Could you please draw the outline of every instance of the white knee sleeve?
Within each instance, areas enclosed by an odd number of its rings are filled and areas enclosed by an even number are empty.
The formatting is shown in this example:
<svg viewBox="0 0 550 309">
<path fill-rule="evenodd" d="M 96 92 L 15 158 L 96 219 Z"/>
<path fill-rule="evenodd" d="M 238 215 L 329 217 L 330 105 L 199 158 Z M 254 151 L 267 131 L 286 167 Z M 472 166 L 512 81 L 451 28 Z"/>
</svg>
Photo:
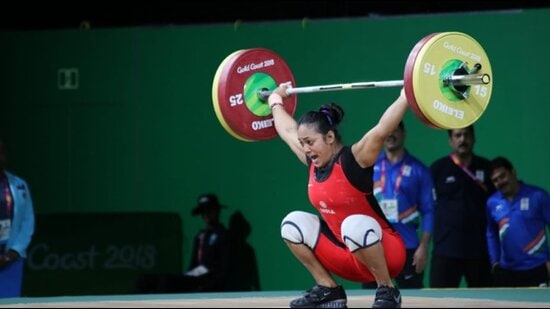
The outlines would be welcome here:
<svg viewBox="0 0 550 309">
<path fill-rule="evenodd" d="M 382 239 L 382 233 L 380 224 L 372 217 L 364 215 L 351 215 L 344 220 L 341 227 L 342 242 L 344 242 L 351 252 L 353 252 L 359 249 L 368 247 L 377 243 Z"/>
<path fill-rule="evenodd" d="M 320 219 L 315 215 L 301 211 L 293 211 L 284 218 L 281 224 L 281 234 L 282 238 L 290 242 L 298 244 L 302 243 L 308 246 L 309 248 L 314 249 L 320 233 Z"/>
</svg>

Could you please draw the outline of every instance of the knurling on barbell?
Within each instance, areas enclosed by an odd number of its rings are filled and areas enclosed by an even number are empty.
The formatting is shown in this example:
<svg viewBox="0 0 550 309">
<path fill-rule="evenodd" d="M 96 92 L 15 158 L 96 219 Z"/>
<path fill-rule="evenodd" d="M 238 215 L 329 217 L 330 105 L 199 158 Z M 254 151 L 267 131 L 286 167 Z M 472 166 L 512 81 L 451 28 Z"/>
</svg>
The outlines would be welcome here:
<svg viewBox="0 0 550 309">
<path fill-rule="evenodd" d="M 440 32 L 425 36 L 416 44 L 409 54 L 405 67 L 403 80 L 364 82 L 303 87 L 292 87 L 286 91 L 293 94 L 386 87 L 403 87 L 412 111 L 422 122 L 431 127 L 439 129 L 465 128 L 479 119 L 486 109 L 490 99 L 492 90 L 492 73 L 489 59 L 480 44 L 469 35 L 458 32 Z M 288 82 L 295 86 L 295 80 L 288 65 L 276 52 L 263 48 L 237 50 L 226 57 L 218 67 L 213 81 L 212 96 L 216 116 L 226 131 L 236 138 L 245 141 L 258 141 L 272 138 L 277 135 L 274 127 L 272 115 L 267 103 L 267 97 L 279 84 Z M 284 107 L 290 115 L 294 115 L 297 99 L 295 94 L 285 99 Z"/>
</svg>

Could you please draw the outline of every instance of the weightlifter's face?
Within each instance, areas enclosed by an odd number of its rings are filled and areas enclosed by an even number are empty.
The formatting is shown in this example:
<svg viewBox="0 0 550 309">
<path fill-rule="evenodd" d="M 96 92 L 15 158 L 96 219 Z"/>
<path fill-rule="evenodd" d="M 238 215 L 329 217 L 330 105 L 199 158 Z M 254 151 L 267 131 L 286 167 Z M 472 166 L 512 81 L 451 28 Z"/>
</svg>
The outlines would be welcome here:
<svg viewBox="0 0 550 309">
<path fill-rule="evenodd" d="M 453 129 L 449 138 L 449 142 L 453 152 L 460 156 L 461 155 L 468 155 L 472 153 L 475 142 L 475 137 L 471 129 L 467 128 L 460 129 Z"/>
<path fill-rule="evenodd" d="M 331 146 L 334 141 L 333 133 L 331 132 L 326 136 L 318 132 L 314 126 L 305 124 L 298 127 L 298 137 L 299 141 L 303 148 L 304 153 L 311 159 L 314 166 L 319 167 L 323 167 L 329 162 L 333 155 L 332 146 Z"/>
</svg>

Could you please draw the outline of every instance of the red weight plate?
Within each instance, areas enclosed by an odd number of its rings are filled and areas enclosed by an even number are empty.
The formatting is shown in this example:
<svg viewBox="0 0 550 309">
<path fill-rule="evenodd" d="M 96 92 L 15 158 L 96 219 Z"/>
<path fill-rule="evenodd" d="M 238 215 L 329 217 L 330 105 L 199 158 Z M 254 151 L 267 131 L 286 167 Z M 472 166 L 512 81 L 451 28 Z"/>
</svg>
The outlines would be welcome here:
<svg viewBox="0 0 550 309">
<path fill-rule="evenodd" d="M 272 114 L 264 116 L 259 116 L 251 112 L 245 101 L 245 84 L 252 75 L 258 73 L 264 73 L 271 77 L 277 85 L 289 81 L 295 87 L 295 81 L 290 69 L 284 60 L 277 54 L 267 49 L 261 48 L 243 50 L 235 53 L 223 62 L 218 70 L 213 86 L 213 98 L 217 116 L 224 127 L 230 134 L 244 141 L 257 141 L 270 139 L 277 135 L 274 125 Z M 285 99 L 284 107 L 290 115 L 294 115 L 296 107 L 296 94 Z M 261 89 L 262 85 L 253 84 Z"/>
</svg>

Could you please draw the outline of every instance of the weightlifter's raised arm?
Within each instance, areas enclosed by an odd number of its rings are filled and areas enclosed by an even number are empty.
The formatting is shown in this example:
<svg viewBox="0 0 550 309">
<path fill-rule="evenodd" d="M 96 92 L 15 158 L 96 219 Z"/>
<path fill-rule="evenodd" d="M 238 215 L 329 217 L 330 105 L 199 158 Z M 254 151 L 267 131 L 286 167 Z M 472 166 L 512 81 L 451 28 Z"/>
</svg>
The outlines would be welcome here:
<svg viewBox="0 0 550 309">
<path fill-rule="evenodd" d="M 400 96 L 388 107 L 379 120 L 379 122 L 372 128 L 357 142 L 352 147 L 352 151 L 358 163 L 363 167 L 365 167 L 373 165 L 382 149 L 384 141 L 398 126 L 406 111 L 408 106 L 408 102 L 403 89 L 401 89 Z"/>
<path fill-rule="evenodd" d="M 290 86 L 287 84 L 282 84 L 274 90 L 268 99 L 268 103 L 273 115 L 275 128 L 278 134 L 281 138 L 291 149 L 297 156 L 302 163 L 306 164 L 306 156 L 302 146 L 299 141 L 297 131 L 298 127 L 297 122 L 290 114 L 288 114 L 284 108 L 284 98 L 290 96 L 286 93 L 286 89 Z"/>
</svg>

